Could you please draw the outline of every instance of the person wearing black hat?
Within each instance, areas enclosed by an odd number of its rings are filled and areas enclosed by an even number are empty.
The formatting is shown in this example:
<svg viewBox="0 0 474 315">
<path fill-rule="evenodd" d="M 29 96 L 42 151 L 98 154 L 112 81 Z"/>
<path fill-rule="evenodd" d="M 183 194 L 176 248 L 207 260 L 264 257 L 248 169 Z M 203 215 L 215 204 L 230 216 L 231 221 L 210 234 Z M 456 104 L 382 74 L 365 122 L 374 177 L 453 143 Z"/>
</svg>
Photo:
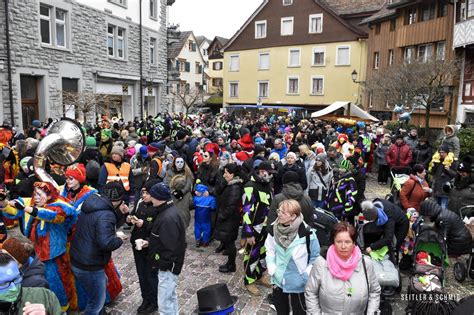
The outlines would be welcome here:
<svg viewBox="0 0 474 315">
<path fill-rule="evenodd" d="M 153 268 L 158 268 L 158 303 L 161 314 L 178 314 L 179 309 L 177 291 L 178 276 L 181 272 L 183 266 L 186 246 L 186 233 L 184 223 L 180 216 L 178 211 L 173 204 L 170 188 L 165 183 L 158 183 L 151 187 L 150 191 L 151 201 L 153 205 L 156 209 L 157 215 L 154 222 L 149 239 L 149 257 Z"/>
<path fill-rule="evenodd" d="M 259 296 L 260 292 L 256 284 L 261 284 L 270 287 L 271 284 L 267 276 L 264 276 L 265 268 L 263 263 L 265 259 L 265 249 L 264 245 L 267 235 L 267 216 L 272 200 L 272 185 L 271 183 L 274 171 L 271 164 L 266 161 L 264 161 L 259 164 L 256 172 L 244 188 L 243 209 L 243 229 L 242 234 L 246 241 L 244 260 L 244 283 L 248 291 L 254 295 Z"/>
<path fill-rule="evenodd" d="M 127 237 L 121 232 L 116 233 L 117 221 L 130 211 L 127 206 L 123 201 L 125 191 L 122 185 L 117 182 L 111 182 L 102 187 L 100 194 L 91 194 L 84 202 L 81 209 L 81 213 L 76 224 L 76 229 L 74 237 L 71 243 L 70 255 L 71 259 L 72 269 L 76 277 L 86 292 L 88 297 L 87 304 L 85 310 L 85 314 L 99 314 L 104 306 L 106 298 L 106 292 L 107 278 L 104 269 L 109 262 L 112 252 L 120 247 Z"/>
<path fill-rule="evenodd" d="M 454 184 L 449 193 L 449 198 L 448 209 L 449 209 L 457 213 L 461 207 L 470 205 L 474 205 L 474 178 L 472 175 L 472 167 L 470 163 L 466 161 L 467 162 L 461 162 L 457 170 L 457 174 L 454 181 Z"/>
<path fill-rule="evenodd" d="M 454 155 L 450 152 L 448 144 L 442 144 L 438 151 L 434 154 L 429 167 L 429 174 L 431 175 L 432 181 L 433 196 L 435 197 L 439 205 L 444 209 L 446 209 L 448 204 L 448 191 L 444 187 L 450 182 L 454 179 L 457 173 L 458 161 L 454 159 Z"/>
</svg>

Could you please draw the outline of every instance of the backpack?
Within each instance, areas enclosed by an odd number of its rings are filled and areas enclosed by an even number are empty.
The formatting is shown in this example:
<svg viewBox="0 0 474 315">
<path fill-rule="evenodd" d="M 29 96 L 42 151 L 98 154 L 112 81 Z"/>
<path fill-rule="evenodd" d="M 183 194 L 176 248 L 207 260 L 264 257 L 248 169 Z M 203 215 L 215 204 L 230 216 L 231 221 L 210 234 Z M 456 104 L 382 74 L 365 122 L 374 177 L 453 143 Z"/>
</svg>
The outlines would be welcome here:
<svg viewBox="0 0 474 315">
<path fill-rule="evenodd" d="M 95 160 L 92 159 L 88 161 L 86 165 L 86 178 L 93 181 L 98 180 L 101 168 L 99 163 Z"/>
</svg>

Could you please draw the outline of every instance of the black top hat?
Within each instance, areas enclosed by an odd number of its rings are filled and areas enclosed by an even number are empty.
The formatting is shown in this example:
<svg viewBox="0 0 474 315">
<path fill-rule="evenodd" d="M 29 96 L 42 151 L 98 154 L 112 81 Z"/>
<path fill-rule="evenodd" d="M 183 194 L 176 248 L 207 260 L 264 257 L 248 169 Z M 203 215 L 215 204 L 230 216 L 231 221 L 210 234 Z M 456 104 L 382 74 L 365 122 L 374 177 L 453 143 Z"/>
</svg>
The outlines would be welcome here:
<svg viewBox="0 0 474 315">
<path fill-rule="evenodd" d="M 231 296 L 227 286 L 225 283 L 220 283 L 212 285 L 203 288 L 197 291 L 198 304 L 198 308 L 195 312 L 202 314 L 223 311 L 232 307 L 236 302 L 238 298 L 235 296 Z"/>
</svg>

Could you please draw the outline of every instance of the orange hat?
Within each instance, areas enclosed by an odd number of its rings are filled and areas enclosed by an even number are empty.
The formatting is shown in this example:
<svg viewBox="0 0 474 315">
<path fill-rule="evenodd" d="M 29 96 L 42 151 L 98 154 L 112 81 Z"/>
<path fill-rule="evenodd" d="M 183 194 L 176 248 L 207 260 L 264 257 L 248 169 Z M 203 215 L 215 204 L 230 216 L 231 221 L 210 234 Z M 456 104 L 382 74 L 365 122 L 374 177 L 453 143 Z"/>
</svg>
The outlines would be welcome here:
<svg viewBox="0 0 474 315">
<path fill-rule="evenodd" d="M 86 180 L 86 170 L 84 165 L 80 163 L 76 163 L 78 164 L 74 164 L 68 167 L 65 173 L 65 176 L 68 177 L 72 177 L 79 181 L 80 183 L 84 183 Z"/>
</svg>

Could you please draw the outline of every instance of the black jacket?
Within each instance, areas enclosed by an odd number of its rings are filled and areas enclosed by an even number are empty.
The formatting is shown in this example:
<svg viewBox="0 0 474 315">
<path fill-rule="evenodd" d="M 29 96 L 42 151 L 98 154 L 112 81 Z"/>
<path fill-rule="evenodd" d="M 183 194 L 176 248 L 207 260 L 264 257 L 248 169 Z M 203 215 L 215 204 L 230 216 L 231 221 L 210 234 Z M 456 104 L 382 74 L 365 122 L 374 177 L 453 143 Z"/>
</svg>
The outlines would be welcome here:
<svg viewBox="0 0 474 315">
<path fill-rule="evenodd" d="M 298 174 L 299 182 L 303 190 L 306 190 L 307 186 L 308 187 L 306 174 L 304 166 L 300 166 L 296 161 L 294 164 L 290 166 L 291 165 L 286 164 L 280 169 L 279 170 L 275 179 L 275 194 L 279 193 L 282 191 L 283 185 L 282 181 L 283 177 L 286 172 L 291 171 L 295 172 Z"/>
<path fill-rule="evenodd" d="M 196 174 L 196 180 L 200 180 L 202 184 L 206 185 L 209 189 L 209 193 L 214 195 L 215 193 L 215 187 L 217 183 L 219 175 L 219 169 L 217 168 L 212 167 L 211 165 L 202 163 L 199 167 Z"/>
<path fill-rule="evenodd" d="M 431 160 L 433 154 L 431 145 L 430 145 L 426 143 L 424 144 L 418 144 L 414 150 L 413 149 L 413 154 L 412 165 L 418 164 L 422 164 L 426 168 L 427 168 L 429 163 Z"/>
<path fill-rule="evenodd" d="M 25 263 L 21 268 L 23 276 L 22 287 L 40 287 L 49 288 L 48 282 L 45 277 L 46 270 L 43 262 L 42 262 L 37 258 L 30 257 L 28 262 Z"/>
<path fill-rule="evenodd" d="M 163 271 L 170 271 L 178 276 L 183 268 L 186 245 L 186 233 L 184 223 L 180 216 L 178 211 L 171 200 L 156 208 L 157 215 L 151 231 L 151 234 L 149 240 L 149 254 L 151 263 L 153 267 Z"/>
<path fill-rule="evenodd" d="M 135 249 L 135 239 L 141 239 L 148 240 L 151 232 L 152 227 L 157 215 L 157 209 L 150 203 L 146 203 L 141 199 L 140 199 L 134 212 L 131 213 L 139 219 L 143 219 L 143 224 L 140 228 L 136 226 L 133 227 L 130 240 L 133 248 Z M 142 252 L 146 254 L 148 252 L 148 248 L 143 248 Z"/>
<path fill-rule="evenodd" d="M 70 253 L 72 265 L 80 269 L 94 271 L 102 269 L 106 266 L 111 257 L 111 252 L 117 249 L 122 245 L 122 241 L 116 234 L 117 215 L 112 204 L 108 199 L 97 194 L 91 194 L 84 202 L 81 209 L 81 213 L 76 224 L 76 229 L 74 237 L 71 244 L 71 249 Z"/>
<path fill-rule="evenodd" d="M 240 222 L 240 212 L 242 207 L 243 181 L 237 177 L 229 183 L 225 182 L 225 185 L 221 191 L 217 191 L 218 199 L 217 219 L 215 229 L 215 238 L 220 241 L 225 242 L 235 241 L 237 239 Z"/>
</svg>

